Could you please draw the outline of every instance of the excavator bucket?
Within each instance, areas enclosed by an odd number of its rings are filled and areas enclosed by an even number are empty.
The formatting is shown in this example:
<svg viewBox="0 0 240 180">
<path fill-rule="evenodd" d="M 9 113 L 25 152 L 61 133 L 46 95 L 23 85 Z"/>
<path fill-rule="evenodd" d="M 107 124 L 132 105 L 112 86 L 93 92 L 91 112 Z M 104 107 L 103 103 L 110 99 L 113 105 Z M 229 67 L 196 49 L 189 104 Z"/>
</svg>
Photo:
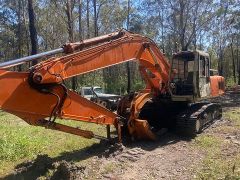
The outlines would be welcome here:
<svg viewBox="0 0 240 180">
<path fill-rule="evenodd" d="M 150 128 L 149 123 L 148 124 L 147 120 L 146 120 L 137 119 L 133 120 L 133 122 L 130 122 L 129 125 L 128 124 L 130 134 L 137 139 L 145 139 L 156 140 L 156 136 L 155 135 Z"/>
<path fill-rule="evenodd" d="M 153 133 L 149 124 L 147 120 L 141 119 L 140 120 L 139 115 L 142 109 L 146 103 L 150 100 L 151 100 L 151 94 L 149 93 L 138 93 L 140 94 L 136 94 L 131 103 L 131 115 L 128 124 L 128 129 L 131 136 L 137 139 L 146 139 L 155 140 L 156 138 L 155 134 Z"/>
</svg>

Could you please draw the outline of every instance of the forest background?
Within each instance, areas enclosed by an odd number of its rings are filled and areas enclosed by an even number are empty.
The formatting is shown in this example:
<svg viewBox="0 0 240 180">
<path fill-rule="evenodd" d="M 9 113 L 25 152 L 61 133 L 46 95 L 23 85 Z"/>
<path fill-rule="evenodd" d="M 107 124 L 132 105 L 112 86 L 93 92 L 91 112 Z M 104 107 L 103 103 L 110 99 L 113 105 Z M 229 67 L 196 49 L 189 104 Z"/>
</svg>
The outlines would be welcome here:
<svg viewBox="0 0 240 180">
<path fill-rule="evenodd" d="M 163 53 L 170 59 L 173 53 L 183 50 L 193 50 L 197 49 L 206 51 L 210 54 L 211 62 L 211 67 L 218 70 L 219 74 L 225 77 L 228 85 L 240 84 L 240 1 L 238 0 L 37 0 L 0 0 L 0 62 L 2 62 L 50 50 L 57 49 L 67 42 L 75 42 L 105 34 L 115 31 L 123 27 L 133 32 L 142 34 L 152 39 L 156 42 Z M 76 77 L 66 82 L 69 87 L 77 91 L 83 86 L 100 86 L 104 88 L 106 92 L 122 94 L 143 88 L 144 84 L 138 71 L 138 67 L 136 62 L 130 62 L 122 64 Z M 33 64 L 29 64 L 18 66 L 14 70 L 19 71 L 23 71 L 29 68 Z"/>
</svg>

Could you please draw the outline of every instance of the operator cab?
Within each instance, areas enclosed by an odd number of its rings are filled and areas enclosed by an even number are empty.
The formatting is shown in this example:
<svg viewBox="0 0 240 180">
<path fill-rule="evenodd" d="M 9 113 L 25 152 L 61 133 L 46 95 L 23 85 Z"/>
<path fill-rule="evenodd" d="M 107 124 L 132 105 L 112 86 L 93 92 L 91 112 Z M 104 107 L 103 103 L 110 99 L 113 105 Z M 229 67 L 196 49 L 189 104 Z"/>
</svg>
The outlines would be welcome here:
<svg viewBox="0 0 240 180">
<path fill-rule="evenodd" d="M 184 51 L 174 54 L 171 62 L 171 66 L 170 77 L 171 77 L 170 84 L 170 90 L 171 96 L 173 101 L 193 101 L 197 98 L 202 98 L 210 96 L 211 91 L 210 88 L 210 63 L 209 56 L 207 53 L 197 50 L 195 51 Z"/>
</svg>

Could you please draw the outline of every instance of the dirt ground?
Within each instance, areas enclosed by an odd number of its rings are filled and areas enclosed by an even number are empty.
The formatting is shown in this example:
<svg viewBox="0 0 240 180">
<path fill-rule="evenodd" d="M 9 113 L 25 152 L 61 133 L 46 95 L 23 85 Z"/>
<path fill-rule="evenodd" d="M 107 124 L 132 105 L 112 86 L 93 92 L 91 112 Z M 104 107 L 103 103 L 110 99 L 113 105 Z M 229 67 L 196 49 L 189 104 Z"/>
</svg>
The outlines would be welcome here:
<svg viewBox="0 0 240 180">
<path fill-rule="evenodd" d="M 61 158 L 51 158 L 46 155 L 40 155 L 33 161 L 23 163 L 17 166 L 14 173 L 8 175 L 3 179 L 125 179 L 123 180 L 132 179 L 197 179 L 199 178 L 197 174 L 198 170 L 202 168 L 203 164 L 202 163 L 207 154 L 204 148 L 196 148 L 194 138 L 181 137 L 172 132 L 165 132 L 156 142 L 146 141 L 127 143 L 123 145 L 116 144 L 110 145 L 109 143 L 103 142 L 83 150 L 63 155 Z M 221 131 L 221 127 L 233 127 L 232 122 L 225 118 L 220 119 L 222 120 L 217 121 L 204 131 L 200 136 L 207 135 L 223 139 L 225 142 L 230 142 L 228 145 L 221 149 L 221 155 L 228 157 L 234 156 L 234 154 L 240 153 L 240 133 L 239 128 L 229 132 Z M 232 92 L 228 92 L 224 97 L 218 99 L 222 104 L 224 113 L 225 112 L 240 106 L 240 94 Z"/>
</svg>

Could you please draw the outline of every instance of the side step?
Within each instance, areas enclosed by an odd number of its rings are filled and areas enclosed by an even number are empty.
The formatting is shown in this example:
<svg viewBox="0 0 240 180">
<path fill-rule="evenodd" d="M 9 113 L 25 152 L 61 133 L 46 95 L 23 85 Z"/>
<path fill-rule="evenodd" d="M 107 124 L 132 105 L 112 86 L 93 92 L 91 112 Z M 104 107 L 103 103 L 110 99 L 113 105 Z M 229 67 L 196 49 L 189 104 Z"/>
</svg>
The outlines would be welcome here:
<svg viewBox="0 0 240 180">
<path fill-rule="evenodd" d="M 212 123 L 216 120 L 221 118 L 222 116 L 222 109 L 220 105 L 221 104 L 213 103 L 193 103 L 195 104 L 191 104 L 189 108 L 178 115 L 176 121 L 176 125 L 177 131 L 184 134 L 193 136 L 197 134 L 197 133 L 201 133 L 204 128 L 208 127 L 208 125 Z"/>
</svg>

